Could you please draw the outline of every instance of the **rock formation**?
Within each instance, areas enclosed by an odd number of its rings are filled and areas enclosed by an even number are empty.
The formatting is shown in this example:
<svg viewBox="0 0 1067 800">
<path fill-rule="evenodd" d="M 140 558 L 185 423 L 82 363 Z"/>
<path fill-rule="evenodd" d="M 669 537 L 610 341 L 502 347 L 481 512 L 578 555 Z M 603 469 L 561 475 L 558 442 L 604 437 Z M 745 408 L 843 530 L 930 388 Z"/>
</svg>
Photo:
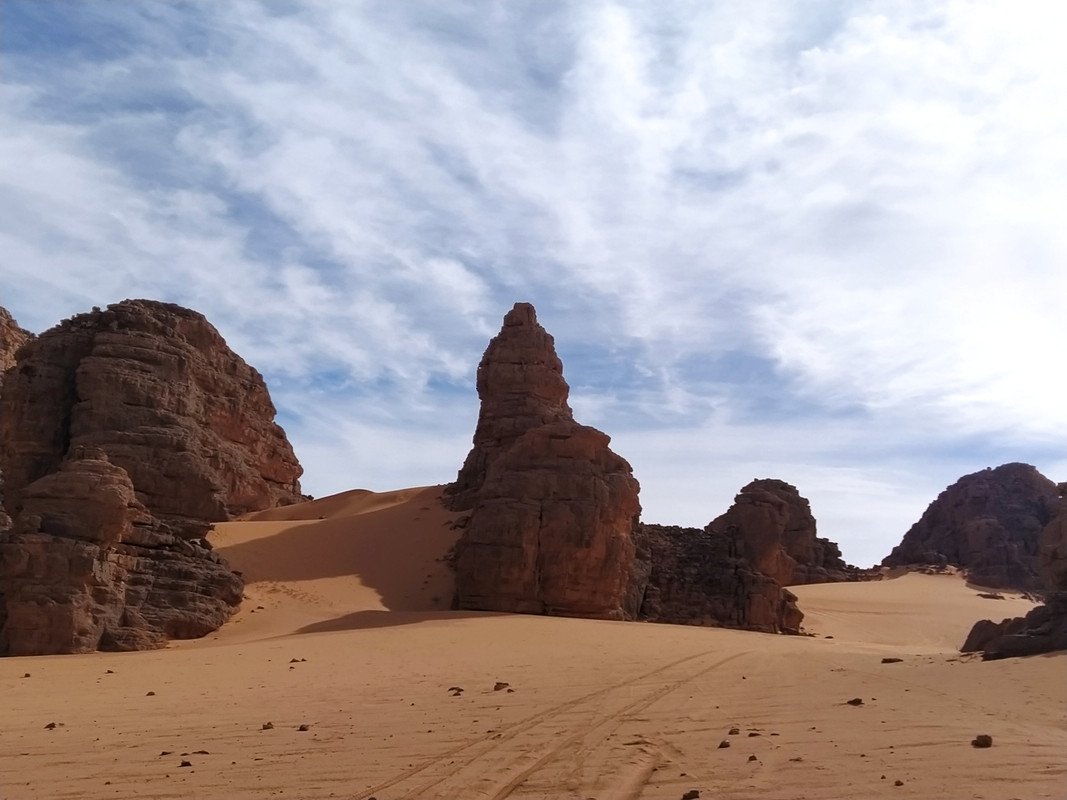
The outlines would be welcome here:
<svg viewBox="0 0 1067 800">
<path fill-rule="evenodd" d="M 634 538 L 640 511 L 637 482 L 628 463 L 609 449 L 609 436 L 574 421 L 567 400 L 569 391 L 550 335 L 538 324 L 533 306 L 520 302 L 506 315 L 501 333 L 490 342 L 478 369 L 478 392 L 482 403 L 472 451 L 445 496 L 453 509 L 471 509 L 456 549 L 456 604 L 458 608 L 623 619 L 636 616 L 643 584 Z"/>
<path fill-rule="evenodd" d="M 644 524 L 642 529 L 649 555 L 650 573 L 639 616 L 650 621 L 740 628 L 775 633 L 798 633 L 803 616 L 796 604 L 796 597 L 772 577 L 757 570 L 745 556 L 746 544 L 735 527 L 728 531 L 716 530 L 710 525 L 704 529 Z"/>
<path fill-rule="evenodd" d="M 710 523 L 707 530 L 728 535 L 740 542 L 742 556 L 756 570 L 772 578 L 783 586 L 857 579 L 859 571 L 843 562 L 838 546 L 827 539 L 817 537 L 816 524 L 807 499 L 801 496 L 795 487 L 781 480 L 759 479 L 747 484 L 736 497 L 733 505 L 727 512 Z"/>
<path fill-rule="evenodd" d="M 12 531 L 0 538 L 0 580 L 4 585 L 4 623 L 0 633 L 0 653 L 7 655 L 39 655 L 106 650 L 137 650 L 162 646 L 168 638 L 195 638 L 219 628 L 241 601 L 243 581 L 223 564 L 203 539 L 187 541 L 166 532 L 138 500 L 126 470 L 110 463 L 101 450 L 80 447 L 54 472 L 36 481 L 22 492 L 23 508 Z"/>
<path fill-rule="evenodd" d="M 156 646 L 168 637 L 199 636 L 218 627 L 240 599 L 241 579 L 227 570 L 202 539 L 211 524 L 250 511 L 301 500 L 298 480 L 301 470 L 280 426 L 261 376 L 232 351 L 202 315 L 174 305 L 134 299 L 74 317 L 39 336 L 20 350 L 17 365 L 8 371 L 0 400 L 0 460 L 5 482 L 4 504 L 15 525 L 0 541 L 0 653 L 77 652 L 98 647 L 124 649 Z"/>
<path fill-rule="evenodd" d="M 457 608 L 727 626 L 774 632 L 797 632 L 802 617 L 791 594 L 777 580 L 827 580 L 846 568 L 834 546 L 815 538 L 815 525 L 807 503 L 792 486 L 776 481 L 756 481 L 741 493 L 738 505 L 704 531 L 639 524 L 638 485 L 627 462 L 609 449 L 609 436 L 574 421 L 567 400 L 569 391 L 551 336 L 538 324 L 532 306 L 519 303 L 506 315 L 502 331 L 490 342 L 477 372 L 481 408 L 473 447 L 454 484 L 446 491 L 446 501 L 454 510 L 469 510 L 455 554 Z"/>
<path fill-rule="evenodd" d="M 1056 505 L 1056 485 L 1031 466 L 1019 463 L 1011 463 L 965 476 L 941 493 L 883 562 L 884 566 L 928 565 L 942 566 L 950 564 L 964 569 L 969 580 L 980 585 L 1001 588 L 1036 589 L 1041 587 L 1037 560 L 1039 535 L 1052 518 Z"/>
<path fill-rule="evenodd" d="M 0 307 L 0 395 L 2 395 L 2 389 L 3 373 L 15 365 L 16 361 L 16 353 L 21 346 L 34 337 L 31 333 L 21 328 L 5 308 Z M 0 532 L 7 530 L 11 526 L 11 521 L 3 507 L 3 483 L 2 470 L 0 470 Z"/>
<path fill-rule="evenodd" d="M 1031 610 L 1025 617 L 1006 619 L 999 623 L 984 619 L 974 625 L 961 649 L 962 653 L 982 651 L 984 660 L 1039 654 L 1067 649 L 1067 482 L 1058 485 L 1059 499 L 1056 515 L 1042 531 L 1039 541 L 1039 566 L 1046 590 L 1045 603 Z"/>
<path fill-rule="evenodd" d="M 25 487 L 58 469 L 67 453 L 80 446 L 98 448 L 128 473 L 138 497 L 157 520 L 185 539 L 201 536 L 210 524 L 249 511 L 300 500 L 300 467 L 281 428 L 274 421 L 275 410 L 261 376 L 232 351 L 202 315 L 179 306 L 144 300 L 129 300 L 64 321 L 26 346 L 16 368 L 8 372 L 0 402 L 0 464 L 5 480 L 5 507 L 13 518 L 21 511 Z"/>
</svg>

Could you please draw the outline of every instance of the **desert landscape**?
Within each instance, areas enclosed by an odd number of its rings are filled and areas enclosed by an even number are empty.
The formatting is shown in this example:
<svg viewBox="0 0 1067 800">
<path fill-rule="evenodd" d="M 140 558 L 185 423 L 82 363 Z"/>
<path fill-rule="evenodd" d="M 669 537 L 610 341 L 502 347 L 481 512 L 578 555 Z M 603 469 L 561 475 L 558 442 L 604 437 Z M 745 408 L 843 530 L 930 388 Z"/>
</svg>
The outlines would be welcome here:
<svg viewBox="0 0 1067 800">
<path fill-rule="evenodd" d="M 128 301 L 69 320 L 40 336 L 15 337 L 2 391 L 5 520 L 1 537 L 0 792 L 4 798 L 642 798 L 1061 798 L 1067 781 L 1064 581 L 1067 551 L 1065 490 L 1026 464 L 1009 464 L 965 476 L 943 492 L 879 567 L 862 570 L 844 563 L 837 545 L 819 537 L 808 500 L 782 479 L 760 478 L 741 488 L 732 506 L 702 529 L 644 523 L 630 464 L 610 450 L 608 435 L 575 422 L 553 341 L 528 304 L 515 304 L 477 369 L 481 410 L 470 453 L 453 483 L 376 492 L 357 489 L 313 500 L 300 493 L 300 470 L 261 380 L 196 312 L 152 301 Z"/>
<path fill-rule="evenodd" d="M 1002 798 L 1062 797 L 1065 779 L 1064 654 L 983 662 L 956 650 L 976 618 L 1024 614 L 1034 603 L 1016 593 L 986 600 L 960 576 L 907 573 L 888 580 L 796 586 L 808 636 L 788 636 L 702 627 L 446 610 L 451 575 L 442 558 L 456 538 L 451 515 L 437 501 L 441 486 L 379 494 L 356 491 L 221 524 L 211 536 L 219 552 L 245 575 L 247 596 L 236 616 L 215 634 L 153 651 L 0 659 L 0 684 L 6 708 L 0 723 L 4 798 L 372 798 L 661 798 L 702 797 L 769 798 L 871 797 Z M 988 750 L 970 744 L 980 733 L 993 737 Z"/>
</svg>

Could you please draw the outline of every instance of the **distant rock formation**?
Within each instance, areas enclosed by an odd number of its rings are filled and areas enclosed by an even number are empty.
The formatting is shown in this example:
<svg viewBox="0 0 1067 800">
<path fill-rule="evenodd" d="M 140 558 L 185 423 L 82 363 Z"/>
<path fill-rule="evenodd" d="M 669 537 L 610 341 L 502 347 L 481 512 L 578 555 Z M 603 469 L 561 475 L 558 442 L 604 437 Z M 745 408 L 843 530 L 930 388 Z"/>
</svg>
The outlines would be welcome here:
<svg viewBox="0 0 1067 800">
<path fill-rule="evenodd" d="M 567 402 L 568 390 L 551 336 L 538 324 L 533 306 L 520 302 L 506 315 L 501 333 L 490 342 L 477 371 L 481 409 L 473 447 L 454 484 L 446 491 L 446 501 L 454 510 L 471 510 L 455 552 L 457 608 L 619 619 L 635 617 L 643 587 L 635 568 L 636 547 L 634 537 L 640 512 L 637 482 L 628 463 L 609 449 L 609 436 L 575 422 Z"/>
<path fill-rule="evenodd" d="M 1039 566 L 1046 590 L 1045 603 L 1031 610 L 1025 617 L 1005 619 L 998 624 L 985 619 L 975 624 L 961 648 L 962 652 L 982 652 L 984 660 L 989 660 L 1067 650 L 1067 483 L 1060 483 L 1058 487 L 1059 499 L 1056 514 L 1042 531 L 1039 542 Z"/>
<path fill-rule="evenodd" d="M 887 567 L 917 565 L 953 565 L 964 569 L 970 582 L 996 588 L 1040 589 L 1042 584 L 1038 571 L 1038 538 L 1055 513 L 1057 492 L 1055 484 L 1028 464 L 1010 463 L 965 476 L 942 492 L 882 563 Z"/>
<path fill-rule="evenodd" d="M 551 336 L 538 324 L 533 307 L 520 302 L 506 315 L 501 333 L 490 342 L 477 372 L 481 409 L 473 447 L 454 484 L 445 491 L 446 503 L 455 510 L 470 510 L 454 556 L 457 608 L 727 626 L 774 632 L 798 632 L 802 616 L 791 593 L 781 587 L 778 576 L 800 581 L 830 579 L 845 568 L 835 547 L 815 537 L 815 525 L 807 503 L 792 486 L 778 481 L 755 481 L 738 496 L 740 505 L 704 531 L 640 524 L 639 486 L 628 463 L 609 449 L 609 436 L 575 422 L 567 402 L 569 390 Z M 766 575 L 752 558 L 757 557 L 776 573 Z"/>
<path fill-rule="evenodd" d="M 729 535 L 740 542 L 741 554 L 754 569 L 772 578 L 783 586 L 859 579 L 859 570 L 844 563 L 837 544 L 817 536 L 816 521 L 811 512 L 809 501 L 800 495 L 795 487 L 781 480 L 758 479 L 743 487 L 729 510 L 709 524 L 708 531 Z"/>
<path fill-rule="evenodd" d="M 0 653 L 75 652 L 98 647 L 124 649 L 158 645 L 166 637 L 199 636 L 219 626 L 239 599 L 241 582 L 200 542 L 211 524 L 249 511 L 300 501 L 300 467 L 282 430 L 274 421 L 275 411 L 261 376 L 234 353 L 202 315 L 179 306 L 146 300 L 129 300 L 64 321 L 22 347 L 16 366 L 8 371 L 0 399 L 0 460 L 5 482 L 4 504 L 15 525 L 0 541 Z"/>
<path fill-rule="evenodd" d="M 57 471 L 38 479 L 22 492 L 23 508 L 12 531 L 0 538 L 0 580 L 4 587 L 0 653 L 7 655 L 40 655 L 108 650 L 139 650 L 162 646 L 168 638 L 198 638 L 218 628 L 231 614 L 242 598 L 243 580 L 225 566 L 204 540 L 185 540 L 165 532 L 138 499 L 125 469 L 109 463 L 101 450 L 78 447 Z"/>
<path fill-rule="evenodd" d="M 642 524 L 642 531 L 648 551 L 650 575 L 640 610 L 640 617 L 649 621 L 738 628 L 774 633 L 799 633 L 803 615 L 796 605 L 797 597 L 772 577 L 757 570 L 744 555 L 746 547 L 736 528 L 729 531 L 716 530 L 710 525 L 704 529 Z"/>
</svg>

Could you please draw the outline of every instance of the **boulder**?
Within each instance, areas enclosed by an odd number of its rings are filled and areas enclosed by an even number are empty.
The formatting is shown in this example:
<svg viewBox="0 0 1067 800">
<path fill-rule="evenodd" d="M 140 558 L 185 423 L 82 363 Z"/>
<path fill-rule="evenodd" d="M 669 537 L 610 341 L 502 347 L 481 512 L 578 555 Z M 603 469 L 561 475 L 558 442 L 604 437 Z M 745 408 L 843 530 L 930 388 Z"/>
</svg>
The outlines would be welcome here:
<svg viewBox="0 0 1067 800">
<path fill-rule="evenodd" d="M 1029 464 L 1010 463 L 965 476 L 942 492 L 882 563 L 886 567 L 918 565 L 955 566 L 962 568 L 971 582 L 988 587 L 1033 590 L 1043 587 L 1038 570 L 1038 538 L 1055 513 L 1057 486 Z"/>
</svg>

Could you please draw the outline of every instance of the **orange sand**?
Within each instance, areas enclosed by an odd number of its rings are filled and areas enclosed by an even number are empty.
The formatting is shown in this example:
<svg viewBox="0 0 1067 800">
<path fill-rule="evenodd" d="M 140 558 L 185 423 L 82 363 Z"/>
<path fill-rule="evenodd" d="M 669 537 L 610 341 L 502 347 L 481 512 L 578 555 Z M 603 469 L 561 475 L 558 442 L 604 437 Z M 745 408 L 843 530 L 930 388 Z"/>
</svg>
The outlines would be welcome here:
<svg viewBox="0 0 1067 800">
<path fill-rule="evenodd" d="M 1032 605 L 1024 599 L 987 600 L 955 576 L 908 575 L 883 582 L 795 587 L 812 637 L 786 637 L 706 628 L 447 611 L 451 582 L 443 557 L 456 538 L 451 516 L 437 502 L 440 486 L 380 494 L 354 491 L 219 526 L 211 541 L 249 581 L 242 610 L 218 633 L 199 641 L 175 643 L 162 652 L 0 659 L 0 797 L 31 798 L 671 798 L 697 788 L 701 798 L 921 797 L 926 798 L 1062 798 L 1067 788 L 1067 654 L 985 663 L 955 652 L 974 619 L 1022 614 Z M 980 732 L 994 736 L 992 749 L 973 749 L 969 741 Z"/>
</svg>

